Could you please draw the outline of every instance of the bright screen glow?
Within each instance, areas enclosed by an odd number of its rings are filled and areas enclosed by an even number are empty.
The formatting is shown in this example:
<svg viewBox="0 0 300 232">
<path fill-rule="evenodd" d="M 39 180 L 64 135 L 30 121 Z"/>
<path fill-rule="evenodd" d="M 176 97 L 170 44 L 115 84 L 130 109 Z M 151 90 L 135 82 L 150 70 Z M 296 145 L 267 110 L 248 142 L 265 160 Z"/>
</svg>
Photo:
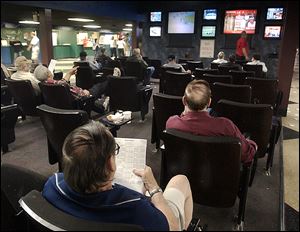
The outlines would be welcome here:
<svg viewBox="0 0 300 232">
<path fill-rule="evenodd" d="M 194 33 L 194 32 L 195 12 L 169 12 L 168 25 L 168 33 L 173 34 L 190 34 Z"/>
<path fill-rule="evenodd" d="M 150 21 L 153 22 L 161 22 L 161 12 L 151 12 L 150 15 Z"/>
<path fill-rule="evenodd" d="M 207 38 L 211 37 L 215 37 L 216 27 L 217 26 L 203 26 L 202 29 L 202 37 L 207 37 Z"/>
<path fill-rule="evenodd" d="M 256 20 L 257 10 L 256 10 L 250 9 L 252 10 L 227 10 L 225 13 L 224 30 L 224 34 L 239 34 L 243 31 L 247 31 L 247 34 L 254 34 L 255 32 Z"/>
<path fill-rule="evenodd" d="M 151 26 L 150 29 L 150 36 L 153 37 L 160 37 L 161 35 L 161 27 L 159 26 Z"/>
<path fill-rule="evenodd" d="M 203 19 L 206 20 L 216 20 L 217 16 L 217 9 L 205 9 L 203 15 Z"/>
<path fill-rule="evenodd" d="M 281 26 L 265 26 L 264 34 L 264 38 L 280 38 L 281 30 Z"/>
<path fill-rule="evenodd" d="M 268 8 L 267 13 L 267 20 L 282 20 L 283 18 L 283 8 Z"/>
</svg>

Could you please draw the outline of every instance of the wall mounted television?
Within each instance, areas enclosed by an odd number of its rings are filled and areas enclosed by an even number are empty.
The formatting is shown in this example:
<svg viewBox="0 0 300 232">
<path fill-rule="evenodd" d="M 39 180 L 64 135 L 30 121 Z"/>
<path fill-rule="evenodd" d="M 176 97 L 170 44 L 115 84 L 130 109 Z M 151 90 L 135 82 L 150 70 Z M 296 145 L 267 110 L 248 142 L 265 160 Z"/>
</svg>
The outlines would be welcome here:
<svg viewBox="0 0 300 232">
<path fill-rule="evenodd" d="M 185 11 L 183 12 L 169 12 L 168 19 L 168 33 L 171 34 L 192 34 L 194 33 L 195 21 L 195 11 Z"/>
<path fill-rule="evenodd" d="M 264 34 L 263 38 L 266 39 L 280 39 L 281 37 L 282 26 L 278 25 L 266 25 L 264 28 Z"/>
<path fill-rule="evenodd" d="M 161 26 L 150 26 L 150 30 L 149 28 L 150 32 L 149 30 L 150 37 L 161 37 Z"/>
<path fill-rule="evenodd" d="M 268 8 L 267 11 L 266 20 L 282 20 L 283 18 L 283 13 L 284 9 L 282 8 Z"/>
<path fill-rule="evenodd" d="M 154 12 L 150 12 L 150 22 L 161 22 L 162 20 L 161 21 L 162 16 L 162 12 L 158 11 Z"/>
<path fill-rule="evenodd" d="M 204 9 L 203 14 L 203 20 L 216 20 L 217 18 L 217 9 Z"/>
<path fill-rule="evenodd" d="M 239 34 L 243 31 L 246 31 L 248 35 L 249 34 L 255 34 L 257 9 L 242 9 L 238 10 L 226 10 L 225 12 L 224 25 L 224 34 Z"/>
<path fill-rule="evenodd" d="M 202 30 L 201 30 L 202 32 L 201 37 L 204 38 L 214 38 L 216 34 L 216 26 L 202 26 Z"/>
</svg>

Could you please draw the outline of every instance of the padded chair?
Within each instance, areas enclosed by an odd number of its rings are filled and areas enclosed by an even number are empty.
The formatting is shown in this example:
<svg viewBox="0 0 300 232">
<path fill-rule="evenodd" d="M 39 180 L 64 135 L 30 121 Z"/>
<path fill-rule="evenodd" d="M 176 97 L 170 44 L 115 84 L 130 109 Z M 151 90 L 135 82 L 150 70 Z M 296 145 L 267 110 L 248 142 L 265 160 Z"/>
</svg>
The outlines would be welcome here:
<svg viewBox="0 0 300 232">
<path fill-rule="evenodd" d="M 236 66 L 224 66 L 220 65 L 218 66 L 219 72 L 221 75 L 230 75 L 229 71 L 231 70 L 235 70 L 239 71 L 239 68 Z"/>
<path fill-rule="evenodd" d="M 201 61 L 187 61 L 188 69 L 192 71 L 193 72 L 194 72 L 196 68 L 202 69 L 204 68 L 203 66 L 203 62 Z"/>
<path fill-rule="evenodd" d="M 83 89 L 90 89 L 96 82 L 96 76 L 94 72 L 91 67 L 87 66 L 79 66 L 78 70 L 77 68 L 76 79 L 76 86 L 77 86 Z"/>
<path fill-rule="evenodd" d="M 232 84 L 232 76 L 230 75 L 218 75 L 206 74 L 207 73 L 203 74 L 203 75 L 201 79 L 205 80 L 209 83 L 211 88 L 212 88 L 213 83 L 217 82 L 222 83 Z"/>
<path fill-rule="evenodd" d="M 137 78 L 137 83 L 144 82 L 144 81 L 146 74 L 146 69 L 138 62 L 126 61 L 124 68 L 126 77 L 127 76 L 133 76 Z"/>
<path fill-rule="evenodd" d="M 16 103 L 12 105 L 5 106 L 1 107 L 1 148 L 3 152 L 4 153 L 8 152 L 8 144 L 9 144 L 15 141 L 15 127 L 19 113 L 19 110 Z"/>
<path fill-rule="evenodd" d="M 11 94 L 8 89 L 8 86 L 6 85 L 1 85 L 1 105 L 8 105 L 12 104 L 13 101 L 11 100 L 13 100 Z"/>
<path fill-rule="evenodd" d="M 117 77 L 109 76 L 108 81 L 108 86 L 107 91 L 110 98 L 110 111 L 123 110 L 127 110 L 135 112 L 141 111 L 141 119 L 144 120 L 145 116 L 148 112 L 149 108 L 149 103 L 152 93 L 153 89 L 150 87 L 142 87 L 136 84 L 136 77 L 128 76 L 121 77 Z"/>
<path fill-rule="evenodd" d="M 215 63 L 211 62 L 210 65 L 211 69 L 218 69 L 218 67 L 220 64 L 219 63 Z"/>
<path fill-rule="evenodd" d="M 160 77 L 160 71 L 161 73 L 160 69 L 162 65 L 161 60 L 153 59 L 149 59 L 149 63 L 148 64 L 149 66 L 153 66 L 155 69 L 154 73 L 152 74 L 152 78 L 156 78 L 159 79 Z"/>
<path fill-rule="evenodd" d="M 166 82 L 166 72 L 169 71 L 181 73 L 181 68 L 179 67 L 177 68 L 173 67 L 169 67 L 161 66 L 160 70 L 160 74 L 159 91 L 160 93 L 164 93 L 165 84 Z"/>
<path fill-rule="evenodd" d="M 152 124 L 151 143 L 156 143 L 156 148 L 158 149 L 160 145 L 160 143 L 161 135 L 166 126 L 166 123 L 170 116 L 176 115 L 180 115 L 183 112 L 184 108 L 182 101 L 182 97 L 178 96 L 175 96 L 159 93 L 153 95 L 153 111 Z"/>
<path fill-rule="evenodd" d="M 255 73 L 255 77 L 262 78 L 264 78 L 264 75 L 262 69 L 262 65 L 252 65 L 246 64 L 243 66 L 243 70 L 246 71 L 254 71 Z"/>
<path fill-rule="evenodd" d="M 1 166 L 1 231 L 23 231 L 26 227 L 26 221 L 22 214 L 22 208 L 18 205 L 18 200 L 32 190 L 37 189 L 35 190 L 41 191 L 47 179 L 46 177 L 39 174 L 23 167 L 11 164 L 6 163 L 2 163 Z"/>
<path fill-rule="evenodd" d="M 178 174 L 186 175 L 189 180 L 192 192 L 194 202 L 198 204 L 212 207 L 223 208 L 233 207 L 238 196 L 239 196 L 238 228 L 242 230 L 244 221 L 247 196 L 249 178 L 251 166 L 243 166 L 242 174 L 240 174 L 241 147 L 241 143 L 239 139 L 231 137 L 225 137 L 217 136 L 213 137 L 207 136 L 199 136 L 171 129 L 167 129 L 163 134 L 162 138 L 165 148 L 162 153 L 161 176 L 161 186 L 165 187 L 169 180 L 174 176 Z"/>
<path fill-rule="evenodd" d="M 110 75 L 113 75 L 114 69 L 115 68 L 109 67 L 103 67 L 102 70 L 102 74 L 103 72 L 102 78 L 104 78 Z"/>
<path fill-rule="evenodd" d="M 166 73 L 165 80 L 164 93 L 166 94 L 179 96 L 183 96 L 187 85 L 192 79 L 191 74 L 187 73 L 182 73 L 167 71 Z"/>
<path fill-rule="evenodd" d="M 247 85 L 237 85 L 214 82 L 211 89 L 212 95 L 211 107 L 215 112 L 215 109 L 219 100 L 224 99 L 233 101 L 246 103 L 250 103 L 251 99 L 251 86 Z"/>
<path fill-rule="evenodd" d="M 248 77 L 254 77 L 255 73 L 254 71 L 244 71 L 230 70 L 228 74 L 232 76 L 232 84 L 234 84 L 243 85 L 245 81 L 245 78 Z"/>
<path fill-rule="evenodd" d="M 76 109 L 85 110 L 90 116 L 90 113 L 94 105 L 94 102 L 95 98 L 93 97 L 84 97 L 76 99 L 72 96 L 69 85 L 56 84 L 52 84 L 44 83 L 40 82 L 39 84 L 43 98 L 45 104 L 52 107 L 62 109 Z"/>
<path fill-rule="evenodd" d="M 41 96 L 36 96 L 33 88 L 30 81 L 28 80 L 18 80 L 6 79 L 6 82 L 8 86 L 9 91 L 13 97 L 15 102 L 16 102 L 24 115 L 33 116 L 37 116 L 36 106 L 40 105 L 42 101 L 41 100 Z"/>
<path fill-rule="evenodd" d="M 196 79 L 204 79 L 202 78 L 204 74 L 220 75 L 219 74 L 219 70 L 217 69 L 202 69 L 196 68 L 194 72 L 195 78 Z"/>
<path fill-rule="evenodd" d="M 223 117 L 229 118 L 239 129 L 242 133 L 246 133 L 250 135 L 250 139 L 256 142 L 258 149 L 255 155 L 253 168 L 253 172 L 251 173 L 251 177 L 250 186 L 253 180 L 257 163 L 257 158 L 263 158 L 268 151 L 268 146 L 276 146 L 270 143 L 270 137 L 272 125 L 272 119 L 273 109 L 271 105 L 267 104 L 250 104 L 230 101 L 222 99 L 218 103 L 216 109 L 217 115 Z M 273 156 L 273 154 L 269 154 L 269 156 Z"/>
<path fill-rule="evenodd" d="M 179 64 L 186 63 L 189 61 L 193 61 L 193 59 L 187 58 L 179 58 L 178 61 Z"/>
<path fill-rule="evenodd" d="M 43 197 L 41 192 L 33 190 L 19 200 L 19 203 L 22 208 L 27 216 L 28 230 L 26 231 L 92 231 L 143 231 L 143 228 L 141 226 L 128 224 L 114 223 L 104 223 L 96 222 L 91 220 L 87 220 L 73 216 L 57 208 L 50 203 Z"/>
<path fill-rule="evenodd" d="M 2 68 L 1 69 L 1 86 L 6 84 L 6 81 L 5 83 L 6 76 Z"/>
<path fill-rule="evenodd" d="M 89 120 L 88 116 L 86 112 L 81 110 L 68 110 L 60 109 L 48 106 L 44 104 L 37 107 L 38 112 L 47 135 L 48 153 L 48 157 L 50 165 L 58 163 L 59 171 L 63 170 L 61 164 L 62 152 L 62 148 L 64 141 L 66 137 L 71 131 L 80 126 L 86 124 Z"/>
</svg>

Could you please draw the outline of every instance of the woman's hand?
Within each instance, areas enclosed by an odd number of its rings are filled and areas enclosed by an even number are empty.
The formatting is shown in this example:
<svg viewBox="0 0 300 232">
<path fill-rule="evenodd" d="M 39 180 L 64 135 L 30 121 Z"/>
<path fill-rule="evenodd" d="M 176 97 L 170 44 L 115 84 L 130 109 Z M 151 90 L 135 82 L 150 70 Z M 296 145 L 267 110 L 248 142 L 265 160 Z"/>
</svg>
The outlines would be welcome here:
<svg viewBox="0 0 300 232">
<path fill-rule="evenodd" d="M 146 164 L 145 169 L 134 169 L 133 172 L 136 175 L 142 178 L 143 184 L 144 182 L 145 189 L 149 192 L 150 192 L 155 189 L 159 187 L 154 177 L 152 170 L 149 166 L 147 166 Z"/>
</svg>

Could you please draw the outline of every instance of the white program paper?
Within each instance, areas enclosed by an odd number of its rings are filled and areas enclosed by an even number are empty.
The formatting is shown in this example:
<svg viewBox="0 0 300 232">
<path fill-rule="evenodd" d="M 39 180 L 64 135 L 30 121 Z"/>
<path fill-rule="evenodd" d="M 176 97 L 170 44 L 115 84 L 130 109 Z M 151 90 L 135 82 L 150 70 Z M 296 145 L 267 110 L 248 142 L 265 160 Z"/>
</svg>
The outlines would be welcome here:
<svg viewBox="0 0 300 232">
<path fill-rule="evenodd" d="M 55 68 L 57 61 L 53 59 L 51 59 L 51 60 L 48 67 L 49 71 L 53 74 L 53 72 Z"/>
<path fill-rule="evenodd" d="M 135 169 L 144 169 L 146 162 L 146 154 L 147 140 L 143 139 L 121 138 L 115 138 L 116 142 L 119 144 L 120 148 L 119 153 L 116 157 L 116 164 L 117 168 L 115 176 L 114 182 L 134 190 L 141 193 L 143 192 L 143 183 L 140 177 L 136 176 L 132 171 Z"/>
</svg>

